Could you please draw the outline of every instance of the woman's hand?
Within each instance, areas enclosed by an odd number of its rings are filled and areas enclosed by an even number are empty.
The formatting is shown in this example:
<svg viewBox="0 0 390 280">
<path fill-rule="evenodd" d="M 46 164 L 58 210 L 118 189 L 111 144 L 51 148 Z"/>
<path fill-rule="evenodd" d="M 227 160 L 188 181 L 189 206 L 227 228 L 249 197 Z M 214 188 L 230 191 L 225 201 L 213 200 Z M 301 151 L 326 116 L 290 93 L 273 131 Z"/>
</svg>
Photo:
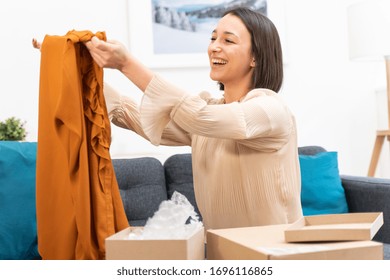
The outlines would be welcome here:
<svg viewBox="0 0 390 280">
<path fill-rule="evenodd" d="M 105 41 L 99 39 L 95 36 L 89 41 L 85 43 L 85 44 L 93 58 L 100 67 L 110 68 L 115 69 L 122 71 L 130 59 L 130 55 L 124 45 L 116 41 Z"/>
<path fill-rule="evenodd" d="M 90 41 L 86 42 L 85 44 L 94 60 L 100 67 L 116 69 L 123 73 L 126 77 L 130 79 L 141 91 L 144 91 L 151 80 L 153 76 L 153 72 L 142 64 L 134 57 L 130 54 L 124 45 L 117 41 L 107 41 L 101 40 L 96 37 L 92 37 Z"/>
<path fill-rule="evenodd" d="M 32 41 L 32 43 L 33 47 L 40 50 L 41 48 L 41 42 L 38 42 L 37 39 L 33 38 Z"/>
</svg>

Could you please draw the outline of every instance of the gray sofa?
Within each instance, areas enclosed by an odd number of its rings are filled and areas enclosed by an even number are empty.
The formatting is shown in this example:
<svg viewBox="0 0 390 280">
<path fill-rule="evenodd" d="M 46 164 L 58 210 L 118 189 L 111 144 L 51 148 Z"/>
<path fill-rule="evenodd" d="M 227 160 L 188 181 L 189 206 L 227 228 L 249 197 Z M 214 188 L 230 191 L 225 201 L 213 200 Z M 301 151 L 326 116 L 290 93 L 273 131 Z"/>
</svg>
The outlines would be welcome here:
<svg viewBox="0 0 390 280">
<path fill-rule="evenodd" d="M 158 160 L 151 157 L 147 157 L 132 159 L 114 159 L 113 163 L 117 178 L 126 213 L 130 224 L 134 226 L 141 226 L 145 224 L 148 218 L 152 216 L 157 209 L 162 201 L 170 198 L 174 191 L 178 191 L 187 197 L 189 201 L 193 204 L 201 219 L 201 216 L 197 208 L 193 190 L 192 171 L 191 154 L 176 154 L 167 159 L 163 164 Z M 384 243 L 384 259 L 390 259 L 390 180 L 377 178 L 340 175 L 345 192 L 349 210 L 351 212 L 383 212 L 384 220 L 384 224 L 373 239 Z M 326 150 L 318 146 L 299 147 L 299 154 L 312 155 Z"/>
</svg>

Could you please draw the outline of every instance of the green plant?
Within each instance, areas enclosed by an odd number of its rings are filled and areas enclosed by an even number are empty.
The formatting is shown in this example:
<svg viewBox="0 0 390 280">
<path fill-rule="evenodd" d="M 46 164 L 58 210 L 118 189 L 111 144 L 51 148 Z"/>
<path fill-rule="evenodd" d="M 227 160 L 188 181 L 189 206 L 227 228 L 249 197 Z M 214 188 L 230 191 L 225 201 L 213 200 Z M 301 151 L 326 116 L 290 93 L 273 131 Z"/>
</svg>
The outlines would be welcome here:
<svg viewBox="0 0 390 280">
<path fill-rule="evenodd" d="M 26 134 L 25 123 L 23 121 L 14 117 L 10 117 L 3 122 L 0 122 L 0 141 L 18 141 L 25 140 L 27 133 Z"/>
</svg>

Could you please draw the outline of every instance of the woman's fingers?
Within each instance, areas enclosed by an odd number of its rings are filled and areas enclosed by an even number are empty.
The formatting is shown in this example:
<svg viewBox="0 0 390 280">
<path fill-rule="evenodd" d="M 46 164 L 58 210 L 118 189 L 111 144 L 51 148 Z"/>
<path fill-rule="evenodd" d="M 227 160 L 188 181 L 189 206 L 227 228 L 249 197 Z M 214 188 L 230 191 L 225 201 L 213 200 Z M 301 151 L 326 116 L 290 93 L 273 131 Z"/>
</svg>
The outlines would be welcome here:
<svg viewBox="0 0 390 280">
<path fill-rule="evenodd" d="M 38 41 L 35 37 L 34 39 L 33 37 L 32 42 L 33 47 L 40 50 L 41 48 L 41 43 L 39 42 Z"/>
<path fill-rule="evenodd" d="M 92 43 L 93 47 L 97 49 L 98 50 L 105 52 L 106 51 L 110 51 L 111 49 L 111 44 L 106 42 L 103 40 L 101 40 L 95 36 L 93 36 L 90 42 Z"/>
<path fill-rule="evenodd" d="M 93 37 L 91 40 L 84 43 L 88 50 L 89 50 L 90 54 L 94 60 L 100 67 L 104 67 L 105 63 L 105 62 L 102 57 L 103 54 L 99 48 L 98 49 L 99 42 L 95 42 L 97 41 L 93 38 L 96 38 L 98 41 L 99 39 L 95 37 Z"/>
</svg>

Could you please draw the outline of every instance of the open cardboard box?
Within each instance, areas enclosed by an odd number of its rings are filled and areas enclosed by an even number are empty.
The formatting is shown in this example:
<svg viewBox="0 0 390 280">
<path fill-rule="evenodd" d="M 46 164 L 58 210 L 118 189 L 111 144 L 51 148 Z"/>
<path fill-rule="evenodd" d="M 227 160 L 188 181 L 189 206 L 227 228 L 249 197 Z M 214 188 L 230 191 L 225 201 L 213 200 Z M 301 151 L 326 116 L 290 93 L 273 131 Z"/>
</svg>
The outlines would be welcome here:
<svg viewBox="0 0 390 280">
<path fill-rule="evenodd" d="M 187 260 L 205 260 L 204 227 L 200 229 L 187 239 L 165 240 L 141 240 L 129 239 L 130 232 L 137 229 L 137 227 L 129 227 L 105 239 L 106 253 L 106 259 L 109 260 Z"/>
<path fill-rule="evenodd" d="M 354 213 L 306 216 L 294 223 L 285 230 L 285 242 L 291 242 L 336 241 L 370 240 L 371 240 L 383 224 L 383 212 L 374 213 Z"/>
<path fill-rule="evenodd" d="M 207 259 L 212 260 L 233 260 L 237 259 L 276 260 L 363 260 L 383 260 L 383 244 L 375 241 L 319 242 L 289 243 L 285 241 L 284 232 L 291 225 L 285 224 L 283 225 L 276 225 L 255 227 L 237 228 L 210 230 L 207 231 Z"/>
</svg>

